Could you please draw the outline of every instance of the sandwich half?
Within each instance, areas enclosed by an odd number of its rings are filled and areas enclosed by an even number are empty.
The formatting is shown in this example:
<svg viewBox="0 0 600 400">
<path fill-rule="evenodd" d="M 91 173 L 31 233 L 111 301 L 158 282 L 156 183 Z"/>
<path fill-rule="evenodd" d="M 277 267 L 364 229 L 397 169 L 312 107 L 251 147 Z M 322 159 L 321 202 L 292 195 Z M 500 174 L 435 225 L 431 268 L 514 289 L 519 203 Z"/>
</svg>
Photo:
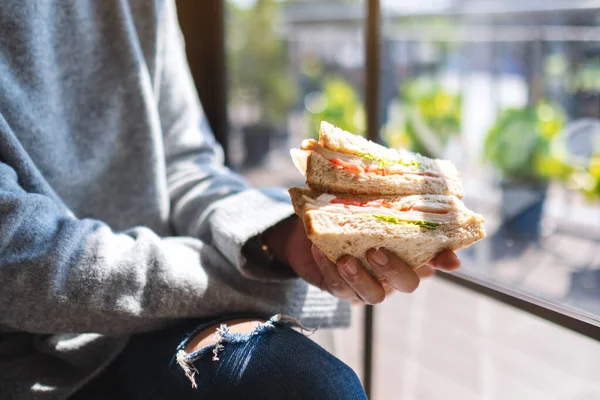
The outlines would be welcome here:
<svg viewBox="0 0 600 400">
<path fill-rule="evenodd" d="M 388 197 L 382 196 L 343 194 L 326 194 L 304 188 L 293 188 L 289 191 L 297 215 L 302 219 L 309 239 L 326 254 L 328 258 L 334 262 L 344 255 L 349 255 L 361 260 L 365 268 L 377 278 L 382 278 L 373 271 L 365 257 L 367 250 L 374 248 L 384 248 L 397 256 L 412 268 L 418 268 L 444 250 L 456 250 L 468 246 L 485 237 L 484 222 L 483 217 L 468 210 L 462 201 L 455 196 L 430 194 Z"/>
<path fill-rule="evenodd" d="M 291 154 L 295 165 L 306 177 L 306 185 L 315 191 L 325 192 L 391 196 L 422 194 L 452 195 L 459 198 L 463 198 L 463 190 L 458 171 L 451 162 L 444 160 L 435 160 L 406 151 L 390 149 L 338 128 L 326 122 L 321 122 L 319 142 L 309 138 L 302 143 L 301 149 L 292 149 Z"/>
</svg>

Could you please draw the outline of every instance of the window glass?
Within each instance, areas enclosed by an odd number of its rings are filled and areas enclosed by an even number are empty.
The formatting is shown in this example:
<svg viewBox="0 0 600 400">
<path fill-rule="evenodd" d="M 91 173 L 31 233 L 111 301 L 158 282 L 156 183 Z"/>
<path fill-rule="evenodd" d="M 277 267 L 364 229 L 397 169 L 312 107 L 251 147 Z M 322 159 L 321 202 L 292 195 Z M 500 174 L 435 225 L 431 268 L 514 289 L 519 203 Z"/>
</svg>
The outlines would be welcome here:
<svg viewBox="0 0 600 400">
<path fill-rule="evenodd" d="M 381 136 L 388 145 L 408 148 L 428 156 L 451 159 L 460 170 L 466 192 L 465 203 L 486 217 L 487 239 L 462 252 L 463 272 L 581 313 L 590 313 L 600 320 L 600 159 L 600 8 L 583 7 L 590 2 L 566 1 L 461 1 L 443 0 L 431 2 L 383 0 L 381 114 L 383 124 Z"/>
<path fill-rule="evenodd" d="M 366 121 L 363 96 L 364 68 L 364 28 L 365 6 L 363 1 L 292 1 L 258 0 L 254 1 L 230 0 L 227 4 L 227 27 L 226 31 L 229 89 L 230 152 L 232 164 L 258 186 L 290 186 L 303 184 L 303 178 L 293 166 L 289 154 L 290 147 L 298 147 L 305 138 L 318 136 L 319 120 L 324 119 L 355 133 L 364 133 Z"/>
</svg>

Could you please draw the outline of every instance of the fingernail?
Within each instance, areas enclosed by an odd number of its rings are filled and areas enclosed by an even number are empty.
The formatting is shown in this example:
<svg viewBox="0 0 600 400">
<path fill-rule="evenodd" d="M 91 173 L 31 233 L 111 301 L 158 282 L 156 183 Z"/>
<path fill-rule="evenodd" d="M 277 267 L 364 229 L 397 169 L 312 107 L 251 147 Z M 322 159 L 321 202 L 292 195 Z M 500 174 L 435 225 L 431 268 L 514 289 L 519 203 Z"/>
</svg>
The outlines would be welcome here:
<svg viewBox="0 0 600 400">
<path fill-rule="evenodd" d="M 388 257 L 384 252 L 380 250 L 376 250 L 376 251 L 372 253 L 371 258 L 375 263 L 381 266 L 385 266 L 389 262 L 389 258 Z"/>
<path fill-rule="evenodd" d="M 342 266 L 346 273 L 350 275 L 356 275 L 358 272 L 358 266 L 356 262 L 352 259 L 348 259 Z"/>
</svg>

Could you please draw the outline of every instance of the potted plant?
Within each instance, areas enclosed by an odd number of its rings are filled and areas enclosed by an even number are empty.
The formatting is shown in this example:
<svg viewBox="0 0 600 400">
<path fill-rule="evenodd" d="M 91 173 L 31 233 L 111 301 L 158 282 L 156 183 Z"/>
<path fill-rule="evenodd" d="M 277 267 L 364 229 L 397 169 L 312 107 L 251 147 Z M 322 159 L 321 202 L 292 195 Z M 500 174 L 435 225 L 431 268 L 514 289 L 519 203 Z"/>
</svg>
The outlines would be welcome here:
<svg viewBox="0 0 600 400">
<path fill-rule="evenodd" d="M 338 77 L 331 77 L 324 80 L 321 92 L 312 93 L 307 96 L 306 104 L 307 108 L 310 127 L 310 136 L 314 138 L 318 138 L 320 121 L 327 121 L 338 127 L 354 134 L 365 135 L 366 129 L 366 123 L 364 107 L 356 91 L 349 83 Z"/>
<path fill-rule="evenodd" d="M 461 96 L 444 89 L 438 82 L 427 78 L 418 78 L 407 82 L 401 89 L 402 107 L 404 111 L 404 130 L 403 134 L 408 140 L 409 150 L 429 157 L 438 158 L 442 157 L 444 149 L 451 137 L 460 133 L 462 101 Z"/>
<path fill-rule="evenodd" d="M 231 22 L 235 25 L 230 29 L 228 60 L 230 68 L 230 99 L 232 104 L 240 105 L 244 108 L 254 111 L 252 120 L 242 128 L 246 153 L 245 166 L 253 166 L 259 164 L 268 153 L 271 146 L 272 139 L 285 129 L 288 114 L 296 97 L 294 81 L 288 68 L 288 59 L 287 44 L 282 33 L 278 28 L 280 13 L 280 3 L 275 0 L 257 0 L 253 7 L 245 9 L 228 2 Z"/>
<path fill-rule="evenodd" d="M 540 239 L 543 207 L 545 203 L 549 179 L 567 179 L 573 171 L 564 161 L 561 150 L 554 140 L 564 126 L 564 112 L 557 106 L 543 101 L 534 106 L 507 109 L 501 112 L 496 121 L 487 134 L 484 145 L 484 155 L 501 176 L 502 202 L 502 213 L 506 230 L 513 236 L 534 240 Z"/>
</svg>

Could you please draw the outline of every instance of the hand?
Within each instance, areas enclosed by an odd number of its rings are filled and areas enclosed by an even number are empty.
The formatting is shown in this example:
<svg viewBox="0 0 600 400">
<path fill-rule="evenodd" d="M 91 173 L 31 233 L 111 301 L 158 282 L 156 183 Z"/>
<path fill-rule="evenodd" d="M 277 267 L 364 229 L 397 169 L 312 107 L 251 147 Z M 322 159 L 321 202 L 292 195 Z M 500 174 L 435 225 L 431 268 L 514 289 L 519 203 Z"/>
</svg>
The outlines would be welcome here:
<svg viewBox="0 0 600 400">
<path fill-rule="evenodd" d="M 448 271 L 453 271 L 459 268 L 461 262 L 451 250 L 441 253 L 425 265 L 415 270 L 411 268 L 388 251 L 381 249 L 377 250 L 373 249 L 368 251 L 367 258 L 371 267 L 385 278 L 384 282 L 379 281 L 371 276 L 357 259 L 347 256 L 342 257 L 337 263 L 331 262 L 307 237 L 302 223 L 297 217 L 283 221 L 265 234 L 264 239 L 276 258 L 290 266 L 296 274 L 308 282 L 331 293 L 336 297 L 363 301 L 369 304 L 376 304 L 382 302 L 387 295 L 397 290 L 406 293 L 412 293 L 418 286 L 421 278 L 433 275 L 436 269 Z"/>
</svg>

